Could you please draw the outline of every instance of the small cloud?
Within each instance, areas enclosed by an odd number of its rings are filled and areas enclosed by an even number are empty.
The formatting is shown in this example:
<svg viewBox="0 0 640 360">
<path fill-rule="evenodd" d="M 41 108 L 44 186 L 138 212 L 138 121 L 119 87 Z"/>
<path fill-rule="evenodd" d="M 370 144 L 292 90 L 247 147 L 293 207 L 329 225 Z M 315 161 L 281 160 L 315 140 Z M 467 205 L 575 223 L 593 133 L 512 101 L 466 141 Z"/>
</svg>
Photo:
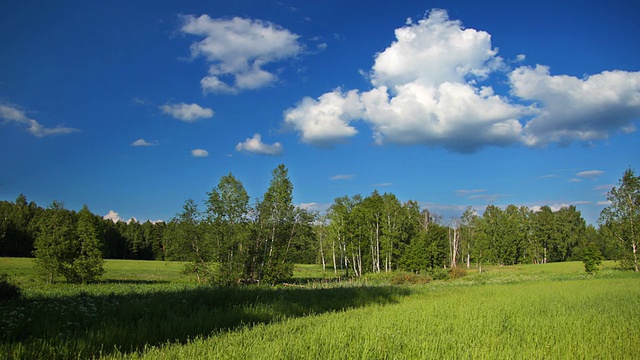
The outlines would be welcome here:
<svg viewBox="0 0 640 360">
<path fill-rule="evenodd" d="M 278 155 L 282 154 L 283 150 L 283 146 L 278 142 L 271 145 L 266 144 L 261 141 L 261 135 L 257 133 L 252 138 L 248 138 L 243 142 L 238 143 L 235 148 L 237 152 L 249 152 L 258 154 L 269 155 Z"/>
<path fill-rule="evenodd" d="M 554 174 L 547 174 L 549 175 L 545 175 L 537 177 L 536 179 L 542 180 L 547 179 L 555 178 L 558 176 Z"/>
<path fill-rule="evenodd" d="M 137 105 L 146 105 L 148 102 L 145 100 L 139 97 L 134 97 L 132 100 L 132 104 Z"/>
<path fill-rule="evenodd" d="M 508 197 L 511 195 L 505 194 L 474 194 L 476 195 L 471 195 L 466 198 L 469 199 L 478 199 L 483 200 L 489 203 L 493 203 L 499 199 L 500 198 Z"/>
<path fill-rule="evenodd" d="M 24 112 L 14 105 L 0 105 L 0 118 L 4 119 L 5 121 L 17 123 L 27 127 L 28 132 L 37 137 L 41 137 L 59 135 L 67 134 L 77 132 L 81 131 L 80 130 L 59 125 L 53 128 L 45 127 L 37 121 L 28 117 Z"/>
<path fill-rule="evenodd" d="M 485 192 L 485 190 L 483 189 L 476 189 L 470 190 L 462 189 L 460 190 L 456 190 L 455 192 L 457 196 L 468 196 L 474 194 Z"/>
<path fill-rule="evenodd" d="M 332 177 L 331 176 L 331 180 L 350 180 L 354 178 L 355 176 L 356 175 L 348 174 L 339 174 Z"/>
<path fill-rule="evenodd" d="M 106 220 L 110 220 L 116 223 L 119 221 L 123 221 L 123 219 L 118 215 L 120 214 L 112 210 L 110 210 L 107 215 L 103 216 L 103 219 Z"/>
<path fill-rule="evenodd" d="M 311 202 L 309 203 L 301 203 L 296 207 L 309 211 L 314 211 L 320 213 L 322 213 L 326 211 L 331 205 L 332 204 L 321 203 Z"/>
<path fill-rule="evenodd" d="M 214 116 L 214 111 L 209 108 L 204 108 L 199 105 L 194 103 L 192 104 L 181 103 L 179 104 L 166 104 L 159 107 L 164 113 L 169 115 L 179 120 L 186 122 L 193 122 L 197 121 L 201 119 L 210 118 Z"/>
<path fill-rule="evenodd" d="M 611 201 L 607 200 L 605 201 L 601 201 L 597 202 L 597 205 L 604 206 L 610 206 L 612 204 Z"/>
<path fill-rule="evenodd" d="M 567 208 L 571 205 L 564 203 L 556 203 L 558 204 L 547 205 L 543 205 L 548 207 L 552 212 L 556 212 L 564 208 Z M 539 205 L 532 205 L 534 206 L 529 206 L 529 209 L 534 212 L 540 212 L 543 206 Z"/>
<path fill-rule="evenodd" d="M 596 170 L 590 170 L 588 171 L 583 171 L 576 174 L 576 176 L 584 178 L 593 179 L 594 179 L 600 176 L 604 173 L 604 171 Z"/>
<path fill-rule="evenodd" d="M 376 184 L 373 184 L 372 187 L 384 187 L 393 186 L 393 183 L 380 183 Z"/>
<path fill-rule="evenodd" d="M 271 22 L 259 20 L 236 17 L 230 19 L 224 18 L 212 18 L 207 15 L 196 16 L 182 16 L 183 23 L 181 29 L 183 33 L 202 38 L 191 45 L 191 58 L 203 57 L 209 66 L 208 75 L 202 78 L 200 83 L 204 92 L 231 94 L 236 94 L 241 91 L 257 89 L 274 84 L 278 79 L 276 73 L 266 70 L 268 65 L 281 62 L 286 59 L 295 58 L 303 52 L 304 47 L 299 41 L 300 36 Z"/>
<path fill-rule="evenodd" d="M 142 138 L 139 139 L 131 143 L 130 145 L 136 147 L 143 147 L 154 146 L 158 145 L 158 141 L 157 140 L 153 142 L 149 142 Z"/>
<path fill-rule="evenodd" d="M 191 155 L 194 157 L 208 157 L 209 155 L 208 151 L 207 151 L 203 149 L 195 149 L 191 151 Z"/>
<path fill-rule="evenodd" d="M 514 61 L 519 62 L 523 62 L 526 58 L 527 57 L 523 54 L 520 54 L 516 56 L 516 60 Z"/>
<path fill-rule="evenodd" d="M 593 188 L 594 191 L 601 192 L 605 194 L 611 191 L 615 186 L 616 185 L 610 184 L 603 184 L 605 185 L 600 185 Z"/>
<path fill-rule="evenodd" d="M 582 181 L 582 179 L 576 178 L 571 178 L 573 179 L 569 179 L 569 182 L 573 183 L 577 183 Z"/>
</svg>

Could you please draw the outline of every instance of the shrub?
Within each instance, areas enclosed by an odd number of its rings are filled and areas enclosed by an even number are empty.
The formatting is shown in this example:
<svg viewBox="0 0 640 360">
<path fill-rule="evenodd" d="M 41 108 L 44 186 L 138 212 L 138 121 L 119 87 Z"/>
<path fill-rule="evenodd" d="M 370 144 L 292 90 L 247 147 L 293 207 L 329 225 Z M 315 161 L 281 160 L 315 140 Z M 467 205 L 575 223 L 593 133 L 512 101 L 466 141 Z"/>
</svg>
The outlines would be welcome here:
<svg viewBox="0 0 640 360">
<path fill-rule="evenodd" d="M 593 243 L 589 243 L 584 247 L 583 253 L 582 260 L 584 264 L 585 270 L 588 274 L 592 274 L 596 273 L 599 269 L 599 267 L 603 258 L 597 246 Z"/>
<path fill-rule="evenodd" d="M 397 273 L 389 280 L 392 285 L 418 284 L 424 284 L 429 283 L 432 279 L 431 275 L 425 274 L 417 274 L 409 272 L 400 272 L 402 273 Z"/>
<path fill-rule="evenodd" d="M 458 267 L 454 267 L 449 270 L 449 276 L 451 279 L 455 279 L 463 277 L 466 275 L 466 270 L 462 268 Z"/>
<path fill-rule="evenodd" d="M 443 280 L 448 278 L 449 276 L 449 272 L 447 269 L 436 267 L 435 267 L 428 270 L 428 274 L 435 280 Z"/>
<path fill-rule="evenodd" d="M 0 274 L 0 300 L 7 300 L 16 299 L 21 296 L 21 291 L 19 287 L 10 280 L 8 275 L 3 273 L 4 274 Z"/>
</svg>

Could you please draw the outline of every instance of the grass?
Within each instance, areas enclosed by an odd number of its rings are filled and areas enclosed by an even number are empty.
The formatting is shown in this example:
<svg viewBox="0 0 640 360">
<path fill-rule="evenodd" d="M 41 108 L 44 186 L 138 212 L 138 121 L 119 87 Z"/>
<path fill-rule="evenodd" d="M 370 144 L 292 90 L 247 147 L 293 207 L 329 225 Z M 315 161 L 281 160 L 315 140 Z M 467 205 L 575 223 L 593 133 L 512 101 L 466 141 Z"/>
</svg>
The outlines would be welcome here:
<svg viewBox="0 0 640 360">
<path fill-rule="evenodd" d="M 23 299 L 0 302 L 0 358 L 52 358 L 235 359 L 309 358 L 314 359 L 419 359 L 438 358 L 483 359 L 542 358 L 637 358 L 640 322 L 640 275 L 616 270 L 613 263 L 606 263 L 598 275 L 586 275 L 581 262 L 503 267 L 486 267 L 481 275 L 471 269 L 464 278 L 407 286 L 391 286 L 380 276 L 360 281 L 337 280 L 331 270 L 324 273 L 317 265 L 296 265 L 292 286 L 222 288 L 197 286 L 192 279 L 181 274 L 182 263 L 107 260 L 104 282 L 90 285 L 44 284 L 31 280 L 31 259 L 0 258 L 0 273 L 8 273 L 23 290 Z"/>
</svg>

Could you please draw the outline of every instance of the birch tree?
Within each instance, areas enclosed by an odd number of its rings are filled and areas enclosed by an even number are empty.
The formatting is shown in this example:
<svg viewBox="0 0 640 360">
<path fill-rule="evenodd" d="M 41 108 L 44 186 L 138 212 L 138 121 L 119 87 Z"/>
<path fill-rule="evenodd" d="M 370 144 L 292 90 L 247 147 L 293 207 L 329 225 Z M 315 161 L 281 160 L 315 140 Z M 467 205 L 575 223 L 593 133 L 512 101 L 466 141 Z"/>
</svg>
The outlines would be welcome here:
<svg viewBox="0 0 640 360">
<path fill-rule="evenodd" d="M 610 205 L 604 208 L 600 215 L 599 221 L 602 227 L 612 236 L 618 240 L 625 250 L 623 261 L 637 272 L 640 271 L 638 256 L 640 236 L 640 177 L 636 176 L 633 170 L 627 169 L 619 181 L 619 185 L 611 189 L 607 196 Z"/>
<path fill-rule="evenodd" d="M 244 268 L 247 257 L 246 230 L 249 211 L 249 197 L 242 183 L 230 173 L 221 178 L 217 186 L 208 194 L 207 205 L 207 220 L 209 224 L 210 233 L 216 245 L 214 251 L 215 258 L 217 265 L 214 277 L 215 282 L 225 285 L 237 284 L 244 278 Z"/>
</svg>

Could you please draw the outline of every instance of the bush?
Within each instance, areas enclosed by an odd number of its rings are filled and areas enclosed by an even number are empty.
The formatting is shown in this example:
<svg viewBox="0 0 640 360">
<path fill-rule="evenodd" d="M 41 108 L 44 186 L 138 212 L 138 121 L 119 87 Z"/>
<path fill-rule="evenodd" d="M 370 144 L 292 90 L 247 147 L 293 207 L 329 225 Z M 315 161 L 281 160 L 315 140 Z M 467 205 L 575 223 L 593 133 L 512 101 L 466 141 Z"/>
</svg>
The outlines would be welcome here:
<svg viewBox="0 0 640 360">
<path fill-rule="evenodd" d="M 397 273 L 389 280 L 392 285 L 418 284 L 424 284 L 429 283 L 432 279 L 431 275 L 425 274 L 417 274 L 409 272 L 403 272 L 401 273 Z"/>
<path fill-rule="evenodd" d="M 448 278 L 449 276 L 449 272 L 448 270 L 443 268 L 436 267 L 428 270 L 427 273 L 435 280 L 444 280 Z"/>
<path fill-rule="evenodd" d="M 466 274 L 466 270 L 462 268 L 458 267 L 454 267 L 449 270 L 449 277 L 452 279 L 457 279 L 465 276 Z"/>
<path fill-rule="evenodd" d="M 0 300 L 7 300 L 16 299 L 21 296 L 21 291 L 19 287 L 10 280 L 8 275 L 3 273 L 4 274 L 0 274 Z"/>
<path fill-rule="evenodd" d="M 585 270 L 588 274 L 592 274 L 596 273 L 599 269 L 599 267 L 603 258 L 597 246 L 593 243 L 589 243 L 584 247 L 583 253 L 582 260 L 584 264 Z"/>
</svg>

